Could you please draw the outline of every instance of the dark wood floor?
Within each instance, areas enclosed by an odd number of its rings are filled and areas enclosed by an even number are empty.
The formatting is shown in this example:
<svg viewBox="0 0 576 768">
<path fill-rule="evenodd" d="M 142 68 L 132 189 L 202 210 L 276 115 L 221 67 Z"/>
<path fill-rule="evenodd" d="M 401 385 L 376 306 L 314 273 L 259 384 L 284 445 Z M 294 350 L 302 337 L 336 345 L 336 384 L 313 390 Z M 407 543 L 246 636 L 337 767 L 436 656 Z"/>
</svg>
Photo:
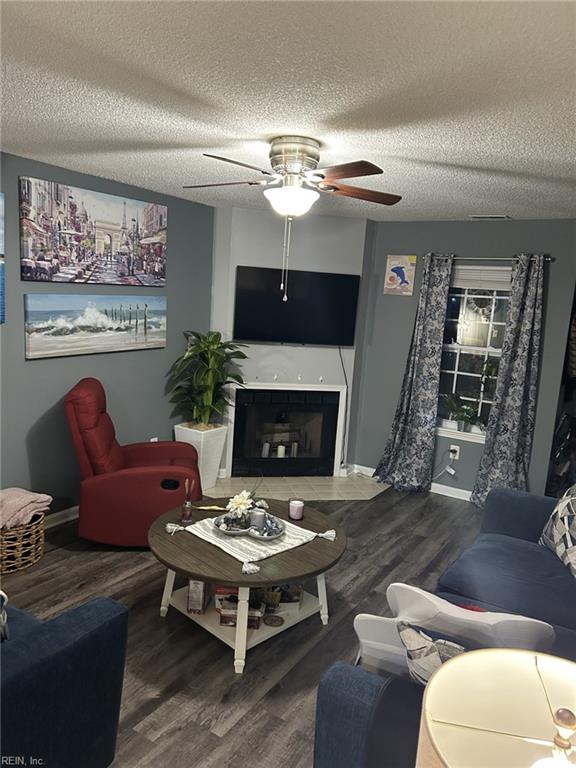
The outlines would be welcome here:
<svg viewBox="0 0 576 768">
<path fill-rule="evenodd" d="M 232 663 L 232 650 L 173 609 L 162 620 L 158 612 L 165 571 L 148 551 L 115 549 L 78 540 L 73 523 L 50 533 L 45 558 L 29 571 L 3 578 L 3 586 L 14 604 L 45 619 L 98 595 L 109 595 L 130 608 L 128 651 L 120 728 L 115 768 L 271 768 L 311 768 L 316 688 L 323 673 L 337 659 L 352 661 L 357 651 L 352 622 L 358 612 L 387 613 L 385 590 L 395 580 L 433 589 L 438 576 L 477 533 L 480 515 L 471 504 L 431 494 L 404 494 L 389 490 L 368 501 L 313 502 L 316 506 L 345 528 L 349 537 L 348 551 L 327 577 L 331 620 L 324 628 L 317 615 L 248 652 L 245 675 L 235 676 Z"/>
</svg>

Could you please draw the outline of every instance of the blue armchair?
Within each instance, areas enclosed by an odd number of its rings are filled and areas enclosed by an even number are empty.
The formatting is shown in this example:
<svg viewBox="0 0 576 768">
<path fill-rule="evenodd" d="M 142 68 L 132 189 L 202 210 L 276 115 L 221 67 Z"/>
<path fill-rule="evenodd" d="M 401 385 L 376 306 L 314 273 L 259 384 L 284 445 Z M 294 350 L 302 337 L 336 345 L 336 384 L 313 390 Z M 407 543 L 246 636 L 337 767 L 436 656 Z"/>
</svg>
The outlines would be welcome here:
<svg viewBox="0 0 576 768">
<path fill-rule="evenodd" d="M 2 755 L 33 757 L 46 768 L 107 768 L 114 760 L 124 669 L 127 628 L 127 609 L 109 598 L 99 598 L 48 621 L 40 621 L 18 609 L 8 608 L 9 639 L 0 645 L 1 677 L 1 715 Z"/>
<path fill-rule="evenodd" d="M 342 662 L 338 662 L 330 668 L 321 680 L 317 699 L 314 768 L 414 768 L 417 746 L 420 715 L 424 688 L 405 678 L 382 677 Z"/>
</svg>

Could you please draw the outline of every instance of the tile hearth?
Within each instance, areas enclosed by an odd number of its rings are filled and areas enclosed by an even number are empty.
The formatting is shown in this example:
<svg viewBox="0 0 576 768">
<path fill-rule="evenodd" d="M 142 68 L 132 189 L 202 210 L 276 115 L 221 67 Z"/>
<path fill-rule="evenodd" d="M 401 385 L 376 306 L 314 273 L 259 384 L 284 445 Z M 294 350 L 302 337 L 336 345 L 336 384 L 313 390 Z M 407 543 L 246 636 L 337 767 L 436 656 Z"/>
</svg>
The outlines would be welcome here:
<svg viewBox="0 0 576 768">
<path fill-rule="evenodd" d="M 258 486 L 258 494 L 264 497 L 286 500 L 297 497 L 303 500 L 369 500 L 388 488 L 387 485 L 379 483 L 369 477 L 358 474 L 353 474 L 347 477 L 265 477 Z M 212 497 L 224 497 L 232 495 L 244 489 L 252 490 L 258 483 L 260 478 L 252 477 L 233 477 L 224 479 L 218 481 L 215 487 L 204 490 L 205 495 Z"/>
</svg>

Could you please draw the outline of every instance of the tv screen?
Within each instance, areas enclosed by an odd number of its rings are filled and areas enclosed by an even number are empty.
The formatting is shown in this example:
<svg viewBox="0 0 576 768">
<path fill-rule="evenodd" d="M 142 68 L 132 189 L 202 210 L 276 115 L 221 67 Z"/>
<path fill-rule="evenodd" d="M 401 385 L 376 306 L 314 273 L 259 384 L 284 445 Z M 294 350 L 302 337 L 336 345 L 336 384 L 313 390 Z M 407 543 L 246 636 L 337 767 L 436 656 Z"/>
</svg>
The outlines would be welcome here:
<svg viewBox="0 0 576 768">
<path fill-rule="evenodd" d="M 288 301 L 284 303 L 281 288 L 281 269 L 238 266 L 236 274 L 236 283 L 234 325 L 234 340 L 241 341 L 279 342 L 301 344 L 343 346 L 353 346 L 360 276 L 355 275 L 337 274 L 290 270 L 288 277 Z"/>
</svg>

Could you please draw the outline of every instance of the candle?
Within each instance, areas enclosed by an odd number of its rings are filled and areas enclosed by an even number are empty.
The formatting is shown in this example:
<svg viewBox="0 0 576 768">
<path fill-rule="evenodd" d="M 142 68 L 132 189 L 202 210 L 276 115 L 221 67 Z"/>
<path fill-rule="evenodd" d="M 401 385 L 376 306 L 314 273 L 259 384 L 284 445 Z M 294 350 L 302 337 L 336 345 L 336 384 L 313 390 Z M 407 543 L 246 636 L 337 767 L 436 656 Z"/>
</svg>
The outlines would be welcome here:
<svg viewBox="0 0 576 768">
<path fill-rule="evenodd" d="M 193 507 L 191 501 L 185 501 L 182 507 L 181 518 L 181 523 L 185 525 L 189 524 L 193 521 L 192 514 Z"/>
<path fill-rule="evenodd" d="M 285 452 L 286 450 L 284 445 L 278 445 L 277 450 L 277 457 L 280 458 L 284 458 L 285 456 Z"/>
<path fill-rule="evenodd" d="M 265 523 L 265 511 L 260 509 L 253 509 L 250 513 L 250 522 L 251 526 L 258 528 L 262 528 Z"/>
<path fill-rule="evenodd" d="M 293 520 L 302 520 L 304 516 L 304 502 L 300 500 L 291 499 L 289 503 L 289 518 Z"/>
</svg>

